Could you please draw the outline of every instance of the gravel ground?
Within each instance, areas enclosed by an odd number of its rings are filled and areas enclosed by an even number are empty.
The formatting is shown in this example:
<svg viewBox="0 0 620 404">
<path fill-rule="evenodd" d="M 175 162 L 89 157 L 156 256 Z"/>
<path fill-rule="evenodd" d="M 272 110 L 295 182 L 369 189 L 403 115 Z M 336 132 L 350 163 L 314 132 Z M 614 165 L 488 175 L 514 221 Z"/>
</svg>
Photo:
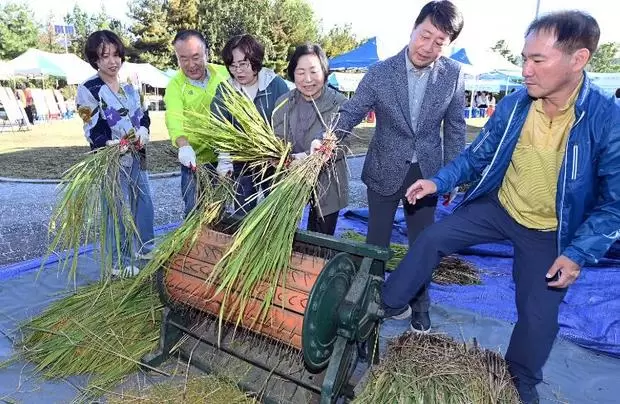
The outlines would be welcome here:
<svg viewBox="0 0 620 404">
<path fill-rule="evenodd" d="M 57 195 L 57 185 L 47 183 L 42 184 L 26 183 L 0 182 L 0 270 L 6 265 L 42 256 L 46 253 L 47 241 L 47 226 Z M 175 177 L 151 179 L 150 183 L 155 207 L 155 227 L 175 222 L 182 219 L 183 204 L 180 193 L 180 176 Z M 366 205 L 366 190 L 360 179 L 360 175 L 364 159 L 363 157 L 349 158 L 349 167 L 351 175 L 350 186 L 350 207 L 360 207 Z"/>
</svg>

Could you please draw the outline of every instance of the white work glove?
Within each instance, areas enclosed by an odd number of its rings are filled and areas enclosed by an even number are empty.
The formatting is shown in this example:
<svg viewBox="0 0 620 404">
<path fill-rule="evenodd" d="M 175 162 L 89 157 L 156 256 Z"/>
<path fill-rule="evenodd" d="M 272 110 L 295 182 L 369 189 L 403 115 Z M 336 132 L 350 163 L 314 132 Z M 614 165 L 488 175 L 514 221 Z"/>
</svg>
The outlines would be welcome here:
<svg viewBox="0 0 620 404">
<path fill-rule="evenodd" d="M 181 165 L 185 166 L 192 169 L 196 168 L 196 155 L 194 149 L 190 145 L 186 145 L 179 148 L 178 153 L 178 159 Z"/>
<path fill-rule="evenodd" d="M 311 143 L 310 150 L 310 154 L 314 154 L 317 151 L 322 147 L 322 141 L 318 139 L 314 139 Z"/>
<path fill-rule="evenodd" d="M 126 153 L 129 149 L 129 145 L 128 145 L 127 141 L 121 141 L 121 139 L 110 139 L 112 140 L 107 140 L 105 144 L 109 147 L 114 147 L 119 146 L 122 154 Z"/>
<path fill-rule="evenodd" d="M 308 154 L 305 152 L 301 152 L 299 153 L 295 153 L 291 155 L 291 157 L 290 168 L 294 167 L 300 164 L 304 159 L 308 157 Z"/>
<path fill-rule="evenodd" d="M 216 167 L 216 171 L 220 177 L 225 177 L 232 174 L 233 168 L 232 161 L 229 153 L 220 153 L 218 156 L 218 163 Z"/>
<path fill-rule="evenodd" d="M 146 127 L 142 126 L 136 131 L 136 132 L 135 136 L 139 143 L 142 147 L 146 145 L 149 141 L 149 131 Z"/>
</svg>

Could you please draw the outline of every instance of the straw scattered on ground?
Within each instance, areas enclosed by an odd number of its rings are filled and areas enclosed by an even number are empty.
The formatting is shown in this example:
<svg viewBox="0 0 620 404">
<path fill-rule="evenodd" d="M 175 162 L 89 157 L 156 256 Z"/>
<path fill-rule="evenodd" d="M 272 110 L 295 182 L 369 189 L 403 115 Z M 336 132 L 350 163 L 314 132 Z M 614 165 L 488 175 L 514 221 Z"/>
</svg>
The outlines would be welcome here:
<svg viewBox="0 0 620 404">
<path fill-rule="evenodd" d="M 126 391 L 121 394 L 112 394 L 108 395 L 108 403 L 113 404 L 193 404 L 197 403 L 220 404 L 253 404 L 257 402 L 253 399 L 248 397 L 245 393 L 238 389 L 234 382 L 225 379 L 218 376 L 208 375 L 201 376 L 191 376 L 184 383 L 180 383 L 178 380 L 154 385 L 144 389 L 133 391 Z"/>
<path fill-rule="evenodd" d="M 75 294 L 55 302 L 40 315 L 25 324 L 22 329 L 24 336 L 18 356 L 34 363 L 37 371 L 44 377 L 52 379 L 84 374 L 91 375 L 86 390 L 81 398 L 100 395 L 122 381 L 125 376 L 138 370 L 141 357 L 155 350 L 158 344 L 162 307 L 157 294 L 149 283 L 144 283 L 128 297 L 127 292 L 131 280 L 118 280 L 105 283 L 95 283 L 78 289 Z"/>
<path fill-rule="evenodd" d="M 388 347 L 386 355 L 378 366 L 372 370 L 368 381 L 359 396 L 353 402 L 357 404 L 473 404 L 518 404 L 519 400 L 504 360 L 498 353 L 482 349 L 475 345 L 459 343 L 446 336 L 430 334 L 409 333 L 392 342 Z"/>
<path fill-rule="evenodd" d="M 472 264 L 456 256 L 452 255 L 443 258 L 433 274 L 433 282 L 443 285 L 476 285 L 481 284 L 480 271 Z M 386 266 L 388 270 L 393 270 L 405 256 L 408 250 L 408 245 L 393 243 L 389 246 L 393 253 L 392 257 L 388 262 Z M 353 240 L 361 243 L 365 243 L 366 237 L 354 231 L 348 231 L 342 234 L 342 238 Z"/>
</svg>

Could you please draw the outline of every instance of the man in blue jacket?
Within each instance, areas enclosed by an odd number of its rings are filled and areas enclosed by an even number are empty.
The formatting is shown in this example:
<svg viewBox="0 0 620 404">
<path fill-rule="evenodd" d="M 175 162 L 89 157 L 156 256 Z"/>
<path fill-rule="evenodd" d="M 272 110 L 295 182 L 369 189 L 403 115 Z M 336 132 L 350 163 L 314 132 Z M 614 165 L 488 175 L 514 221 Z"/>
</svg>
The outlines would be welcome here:
<svg viewBox="0 0 620 404">
<path fill-rule="evenodd" d="M 537 385 L 542 379 L 542 368 L 547 359 L 558 331 L 558 308 L 568 288 L 578 278 L 581 266 L 598 261 L 620 235 L 620 108 L 588 79 L 584 69 L 597 47 L 600 33 L 596 20 L 579 10 L 548 14 L 534 21 L 527 29 L 523 51 L 523 75 L 526 88 L 505 97 L 472 145 L 429 180 L 419 180 L 409 187 L 406 195 L 411 204 L 426 196 L 445 193 L 459 184 L 473 184 L 457 211 L 422 233 L 383 288 L 382 299 L 386 318 L 397 316 L 407 311 L 407 303 L 430 278 L 440 258 L 471 245 L 508 239 L 514 246 L 513 275 L 518 316 L 506 354 L 506 360 L 521 398 L 524 403 L 538 403 Z"/>
</svg>

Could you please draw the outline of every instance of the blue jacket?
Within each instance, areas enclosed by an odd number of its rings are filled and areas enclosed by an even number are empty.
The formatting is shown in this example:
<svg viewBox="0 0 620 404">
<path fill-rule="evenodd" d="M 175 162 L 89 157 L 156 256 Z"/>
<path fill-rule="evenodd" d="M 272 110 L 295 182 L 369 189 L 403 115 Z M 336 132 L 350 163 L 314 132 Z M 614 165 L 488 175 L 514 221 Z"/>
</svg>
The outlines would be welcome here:
<svg viewBox="0 0 620 404">
<path fill-rule="evenodd" d="M 575 121 L 570 131 L 565 154 L 557 184 L 556 209 L 558 221 L 557 242 L 558 252 L 580 265 L 597 262 L 620 236 L 620 108 L 611 97 L 605 95 L 586 75 L 575 103 Z M 473 143 L 454 160 L 438 172 L 432 179 L 437 186 L 439 194 L 446 193 L 459 184 L 473 183 L 461 203 L 467 203 L 498 189 L 501 185 L 527 116 L 532 99 L 528 95 L 526 90 L 522 89 L 504 98 L 497 106 L 496 110 Z"/>
</svg>

